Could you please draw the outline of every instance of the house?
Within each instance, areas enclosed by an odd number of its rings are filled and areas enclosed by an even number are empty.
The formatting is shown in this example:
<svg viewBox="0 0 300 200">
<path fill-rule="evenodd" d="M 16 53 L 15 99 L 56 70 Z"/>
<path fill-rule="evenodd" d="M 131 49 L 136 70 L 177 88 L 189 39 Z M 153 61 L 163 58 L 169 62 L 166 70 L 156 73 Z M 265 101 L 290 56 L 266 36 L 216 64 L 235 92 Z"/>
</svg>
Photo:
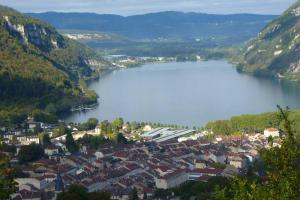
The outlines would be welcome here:
<svg viewBox="0 0 300 200">
<path fill-rule="evenodd" d="M 220 151 L 215 151 L 217 152 L 210 152 L 210 159 L 217 163 L 225 164 L 226 157 L 224 153 Z"/>
<path fill-rule="evenodd" d="M 152 127 L 150 125 L 146 125 L 143 129 L 144 132 L 148 132 L 152 130 Z"/>
<path fill-rule="evenodd" d="M 95 133 L 100 135 L 101 133 L 101 128 L 99 124 L 95 129 Z"/>
<path fill-rule="evenodd" d="M 104 179 L 99 176 L 95 176 L 97 177 L 86 178 L 81 181 L 81 183 L 86 189 L 87 187 L 88 192 L 93 192 L 101 190 L 104 190 L 102 189 L 110 183 L 104 180 L 106 179 Z"/>
<path fill-rule="evenodd" d="M 33 143 L 39 144 L 40 142 L 40 140 L 38 136 L 21 136 L 17 137 L 17 140 L 23 145 L 29 145 Z"/>
<path fill-rule="evenodd" d="M 265 138 L 271 137 L 270 136 L 274 138 L 275 137 L 279 137 L 280 135 L 279 130 L 275 128 L 268 128 L 264 130 L 264 134 Z"/>
<path fill-rule="evenodd" d="M 239 174 L 239 170 L 235 167 L 231 165 L 227 165 L 223 172 L 223 175 L 226 177 L 232 178 L 237 176 Z"/>
<path fill-rule="evenodd" d="M 42 179 L 42 180 L 38 178 L 19 178 L 15 179 L 15 181 L 18 185 L 18 187 L 22 187 L 21 186 L 29 184 L 33 186 L 33 187 L 38 189 L 41 190 L 45 188 L 47 184 L 45 179 Z"/>
<path fill-rule="evenodd" d="M 34 132 L 36 128 L 44 126 L 43 125 L 43 124 L 39 122 L 37 122 L 33 119 L 35 118 L 28 117 L 27 121 L 28 129 L 29 131 Z"/>
<path fill-rule="evenodd" d="M 244 155 L 237 155 L 235 156 L 229 156 L 228 159 L 228 164 L 233 166 L 239 169 L 243 169 L 247 167 L 248 165 L 248 161 L 249 163 L 248 157 Z"/>
<path fill-rule="evenodd" d="M 194 164 L 195 162 L 195 168 L 200 169 L 206 168 L 207 166 L 207 162 L 203 160 L 198 159 L 196 160 L 195 160 Z"/>
<path fill-rule="evenodd" d="M 59 148 L 57 146 L 53 145 L 49 145 L 44 151 L 46 155 L 51 156 L 52 156 L 59 153 Z"/>
<path fill-rule="evenodd" d="M 18 192 L 10 196 L 10 199 L 17 200 L 40 200 L 41 198 L 41 191 L 39 189 L 28 183 L 29 184 L 26 184 L 19 186 L 19 188 Z"/>
<path fill-rule="evenodd" d="M 205 168 L 201 169 L 197 169 L 191 170 L 188 172 L 188 180 L 197 180 L 201 177 L 204 176 L 221 176 L 224 170 L 223 169 L 211 168 Z"/>
<path fill-rule="evenodd" d="M 168 189 L 173 188 L 179 186 L 188 180 L 188 175 L 185 170 L 181 169 L 178 169 L 161 177 L 155 178 L 155 180 L 156 188 L 161 189 Z"/>
</svg>

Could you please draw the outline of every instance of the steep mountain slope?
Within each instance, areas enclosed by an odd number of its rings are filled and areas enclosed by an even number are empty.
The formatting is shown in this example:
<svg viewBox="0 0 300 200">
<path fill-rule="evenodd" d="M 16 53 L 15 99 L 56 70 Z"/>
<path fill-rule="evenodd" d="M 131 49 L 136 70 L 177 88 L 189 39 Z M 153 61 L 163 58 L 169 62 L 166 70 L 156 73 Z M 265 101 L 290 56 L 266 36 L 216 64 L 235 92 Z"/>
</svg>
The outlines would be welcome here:
<svg viewBox="0 0 300 200">
<path fill-rule="evenodd" d="M 96 96 L 92 93 L 88 91 L 84 91 L 78 86 L 81 80 L 88 79 L 96 76 L 97 72 L 109 64 L 100 58 L 90 49 L 76 42 L 66 38 L 61 35 L 51 26 L 36 19 L 22 15 L 14 10 L 6 7 L 0 6 L 0 108 L 0 122 L 7 119 L 11 112 L 15 114 L 32 112 L 34 109 L 43 110 L 54 115 L 63 110 L 67 110 L 73 105 L 96 101 Z M 88 63 L 96 63 L 93 67 Z"/>
<path fill-rule="evenodd" d="M 153 13 L 142 15 L 138 15 L 125 17 L 117 15 L 104 15 L 89 13 L 61 13 L 49 12 L 47 13 L 31 13 L 30 15 L 45 20 L 59 29 L 87 30 L 114 33 L 134 40 L 141 39 L 157 39 L 161 38 L 174 39 L 192 39 L 201 38 L 199 39 L 216 37 L 220 38 L 235 38 L 235 40 L 244 41 L 252 37 L 269 22 L 277 16 L 267 15 L 252 15 L 248 14 L 228 15 L 219 15 L 196 13 L 168 12 Z"/>
<path fill-rule="evenodd" d="M 258 34 L 257 38 L 247 44 L 242 53 L 243 54 L 240 63 L 240 69 L 244 71 L 253 73 L 280 77 L 292 80 L 300 80 L 300 1 L 298 1 L 279 17 L 273 21 Z"/>
</svg>

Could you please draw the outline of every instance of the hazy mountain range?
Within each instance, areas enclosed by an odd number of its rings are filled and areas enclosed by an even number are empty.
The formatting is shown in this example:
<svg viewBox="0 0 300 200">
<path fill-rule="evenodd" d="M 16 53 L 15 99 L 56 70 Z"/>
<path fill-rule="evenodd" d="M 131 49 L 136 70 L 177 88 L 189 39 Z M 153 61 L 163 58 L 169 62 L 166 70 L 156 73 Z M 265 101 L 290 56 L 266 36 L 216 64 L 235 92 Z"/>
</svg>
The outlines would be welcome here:
<svg viewBox="0 0 300 200">
<path fill-rule="evenodd" d="M 235 38 L 240 41 L 244 41 L 256 35 L 265 25 L 277 16 L 271 15 L 235 14 L 236 15 L 220 15 L 197 13 L 169 12 L 163 12 L 131 16 L 125 17 L 117 15 L 111 15 L 88 13 L 67 13 L 47 12 L 45 13 L 29 13 L 28 15 L 41 19 L 53 25 L 58 29 L 76 30 L 95 31 L 111 33 L 117 34 L 133 40 L 166 38 L 171 39 L 182 39 L 186 40 L 200 38 L 210 38 L 214 37 L 231 38 Z"/>
</svg>

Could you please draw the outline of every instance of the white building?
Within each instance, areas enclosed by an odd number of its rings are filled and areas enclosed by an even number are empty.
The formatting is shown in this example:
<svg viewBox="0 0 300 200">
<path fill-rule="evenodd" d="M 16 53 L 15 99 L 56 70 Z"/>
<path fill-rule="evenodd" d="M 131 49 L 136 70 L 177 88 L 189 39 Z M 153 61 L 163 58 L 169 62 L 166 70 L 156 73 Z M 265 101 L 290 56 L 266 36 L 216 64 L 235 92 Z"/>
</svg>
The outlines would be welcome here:
<svg viewBox="0 0 300 200">
<path fill-rule="evenodd" d="M 34 186 L 36 188 L 37 188 L 41 190 L 45 188 L 47 183 L 46 182 L 44 179 L 32 178 L 18 178 L 16 179 L 15 180 L 16 184 L 17 182 L 18 187 L 22 186 L 23 185 L 30 184 Z"/>
<path fill-rule="evenodd" d="M 100 135 L 101 133 L 101 127 L 99 126 L 98 125 L 95 129 L 95 133 Z"/>
<path fill-rule="evenodd" d="M 159 189 L 166 189 L 173 188 L 179 186 L 188 180 L 188 175 L 185 171 L 185 170 L 180 169 L 165 175 L 163 177 L 155 178 L 156 187 Z"/>
<path fill-rule="evenodd" d="M 279 137 L 280 133 L 279 135 L 279 130 L 275 128 L 267 128 L 269 129 L 265 129 L 264 132 L 264 136 L 267 138 L 271 136 L 272 137 Z"/>
<path fill-rule="evenodd" d="M 168 128 L 158 128 L 154 129 L 141 135 L 145 140 L 149 141 L 162 142 L 173 139 L 191 135 L 195 133 L 195 130 L 178 129 Z"/>
<path fill-rule="evenodd" d="M 17 137 L 17 140 L 23 145 L 29 145 L 33 143 L 39 144 L 40 142 L 39 137 L 37 136 L 21 136 Z"/>
<path fill-rule="evenodd" d="M 45 149 L 45 154 L 48 154 L 46 155 L 51 156 L 59 153 L 59 148 L 58 147 L 54 145 L 51 145 L 46 148 Z"/>
<path fill-rule="evenodd" d="M 152 127 L 150 125 L 146 125 L 143 129 L 144 132 L 148 132 L 152 130 Z"/>
</svg>

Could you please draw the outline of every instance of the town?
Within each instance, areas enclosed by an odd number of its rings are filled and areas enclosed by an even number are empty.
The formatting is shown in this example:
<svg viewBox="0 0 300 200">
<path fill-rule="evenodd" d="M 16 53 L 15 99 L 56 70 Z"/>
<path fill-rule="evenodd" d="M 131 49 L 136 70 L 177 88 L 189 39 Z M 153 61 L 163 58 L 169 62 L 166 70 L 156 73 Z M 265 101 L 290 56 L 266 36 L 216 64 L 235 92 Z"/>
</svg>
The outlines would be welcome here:
<svg viewBox="0 0 300 200">
<path fill-rule="evenodd" d="M 216 136 L 209 130 L 188 129 L 180 127 L 161 127 L 157 124 L 151 125 L 144 123 L 125 123 L 120 117 L 111 123 L 105 121 L 100 123 L 95 119 L 91 119 L 89 123 L 85 124 L 86 128 L 72 124 L 65 125 L 59 124 L 54 125 L 37 122 L 32 118 L 28 118 L 21 129 L 1 128 L 1 153 L 9 157 L 11 165 L 19 169 L 18 176 L 15 180 L 17 184 L 17 192 L 9 198 L 13 200 L 20 199 L 32 200 L 37 199 L 56 199 L 58 194 L 75 184 L 86 188 L 88 192 L 102 191 L 110 194 L 112 199 L 128 199 L 134 188 L 140 199 L 155 199 L 155 192 L 159 189 L 165 190 L 179 186 L 189 181 L 207 182 L 211 177 L 230 177 L 246 175 L 253 164 L 259 157 L 259 149 L 268 148 L 282 145 L 282 141 L 279 137 L 279 130 L 275 128 L 266 128 L 263 133 L 258 133 L 229 136 Z M 115 137 L 117 142 L 112 142 L 114 136 L 112 132 L 116 133 Z M 37 146 L 41 149 L 39 153 Z M 28 150 L 31 145 L 32 149 Z"/>
</svg>

